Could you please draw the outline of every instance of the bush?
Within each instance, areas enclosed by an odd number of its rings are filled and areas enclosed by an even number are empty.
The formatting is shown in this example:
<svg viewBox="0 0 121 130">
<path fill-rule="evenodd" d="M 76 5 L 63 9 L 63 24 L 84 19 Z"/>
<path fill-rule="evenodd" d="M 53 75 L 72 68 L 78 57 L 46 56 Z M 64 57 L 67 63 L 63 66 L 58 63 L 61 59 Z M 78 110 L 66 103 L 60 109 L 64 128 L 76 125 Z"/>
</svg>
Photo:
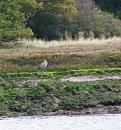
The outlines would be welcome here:
<svg viewBox="0 0 121 130">
<path fill-rule="evenodd" d="M 49 13 L 45 13 L 37 12 L 31 19 L 29 23 L 28 24 L 31 28 L 33 30 L 34 34 L 37 38 L 45 39 L 47 40 L 58 39 L 60 36 L 60 28 L 59 26 L 60 22 L 58 17 L 54 15 Z"/>
<path fill-rule="evenodd" d="M 75 93 L 79 90 L 80 84 L 76 84 L 72 83 L 67 86 L 69 92 Z"/>
<path fill-rule="evenodd" d="M 45 89 L 47 93 L 51 92 L 54 88 L 54 83 L 50 81 L 42 81 L 40 82 L 39 82 L 37 86 Z"/>
<path fill-rule="evenodd" d="M 27 91 L 27 97 L 31 99 L 31 100 L 40 99 L 42 95 L 43 96 L 46 92 L 45 89 L 41 87 L 34 87 L 30 89 Z"/>
</svg>

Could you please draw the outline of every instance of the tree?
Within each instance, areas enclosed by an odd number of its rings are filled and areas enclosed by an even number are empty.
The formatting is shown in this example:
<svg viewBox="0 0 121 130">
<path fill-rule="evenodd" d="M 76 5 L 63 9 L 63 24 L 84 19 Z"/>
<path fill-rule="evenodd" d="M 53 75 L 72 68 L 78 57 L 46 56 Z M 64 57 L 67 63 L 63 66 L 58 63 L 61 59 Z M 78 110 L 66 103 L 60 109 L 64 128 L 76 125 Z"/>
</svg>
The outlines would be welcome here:
<svg viewBox="0 0 121 130">
<path fill-rule="evenodd" d="M 32 20 L 30 20 L 29 25 L 33 31 L 34 32 L 34 36 L 39 39 L 39 38 L 47 40 L 58 39 L 61 37 L 59 25 L 60 23 L 59 18 L 55 15 L 48 13 L 37 12 L 32 18 Z"/>
<path fill-rule="evenodd" d="M 98 8 L 93 0 L 77 0 L 77 5 L 78 15 L 77 17 L 78 25 L 81 33 L 82 31 L 85 38 L 90 37 L 92 37 L 92 32 L 94 33 L 93 37 L 98 37 L 98 38 L 103 36 L 106 37 L 117 36 L 121 36 L 121 30 L 120 25 L 121 27 L 121 21 L 114 18 L 113 16 L 103 12 Z M 102 2 L 101 0 L 100 2 Z"/>
<path fill-rule="evenodd" d="M 97 13 L 98 9 L 98 8 L 93 0 L 76 0 L 77 2 L 77 8 L 79 17 L 92 17 Z"/>
<path fill-rule="evenodd" d="M 110 13 L 114 14 L 114 16 L 116 16 L 121 19 L 121 0 L 94 0 L 96 3 L 102 10 L 107 12 Z"/>
<path fill-rule="evenodd" d="M 28 24 L 32 29 L 34 33 L 37 38 L 48 39 L 48 40 L 57 39 L 66 38 L 65 34 L 69 32 L 70 24 L 72 23 L 75 16 L 77 12 L 76 9 L 76 1 L 74 0 L 47 0 L 49 1 L 41 0 L 37 0 L 35 1 L 39 4 L 37 5 L 42 5 L 41 8 L 40 7 L 32 18 L 30 19 Z"/>
<path fill-rule="evenodd" d="M 14 40 L 19 37 L 27 37 L 32 35 L 32 33 L 31 29 L 26 27 L 26 21 L 27 19 L 25 18 L 29 17 L 30 10 L 28 14 L 27 10 L 28 9 L 24 7 L 24 2 L 26 5 L 26 7 L 30 7 L 34 6 L 30 4 L 30 1 L 34 1 L 32 0 L 23 0 L 25 1 L 21 0 L 22 1 L 18 0 L 1 0 L 0 3 L 0 39 L 1 41 L 5 41 Z"/>
</svg>

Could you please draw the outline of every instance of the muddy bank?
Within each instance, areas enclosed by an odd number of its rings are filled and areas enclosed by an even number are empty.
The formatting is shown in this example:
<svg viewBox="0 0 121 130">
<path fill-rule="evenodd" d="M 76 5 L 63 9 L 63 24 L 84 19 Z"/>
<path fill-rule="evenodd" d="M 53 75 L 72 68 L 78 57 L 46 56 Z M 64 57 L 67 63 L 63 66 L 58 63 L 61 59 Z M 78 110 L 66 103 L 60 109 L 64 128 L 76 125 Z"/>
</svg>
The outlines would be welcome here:
<svg viewBox="0 0 121 130">
<path fill-rule="evenodd" d="M 80 76 L 72 77 L 74 76 L 70 77 L 65 77 L 61 79 L 61 81 L 66 82 L 86 82 L 97 81 L 110 80 L 117 80 L 121 79 L 121 76 L 117 75 L 109 76 L 102 75 L 102 76 L 95 75 L 97 76 L 93 75 L 89 75 L 85 76 Z"/>
<path fill-rule="evenodd" d="M 21 84 L 18 82 L 1 78 L 0 81 L 0 116 L 9 116 L 30 115 L 60 115 L 64 114 L 68 115 L 85 114 L 116 113 L 121 113 L 121 80 L 117 79 L 118 80 L 109 80 L 84 82 L 80 83 L 81 82 L 61 82 L 57 80 L 46 80 L 40 81 L 36 86 L 36 82 L 33 83 L 33 80 L 25 83 Z"/>
<path fill-rule="evenodd" d="M 40 113 L 40 115 L 49 116 L 64 115 L 86 115 L 101 114 L 117 114 L 121 113 L 121 106 L 110 106 L 98 105 L 94 107 L 84 108 L 77 110 L 60 110 L 53 112 L 44 113 Z"/>
<path fill-rule="evenodd" d="M 25 113 L 11 112 L 4 112 L 6 111 L 2 112 L 5 113 L 0 115 L 2 118 L 3 116 L 6 117 L 11 117 L 26 116 L 54 116 L 65 115 L 69 116 L 70 115 L 89 115 L 104 114 L 121 114 L 121 105 L 117 106 L 106 106 L 99 104 L 101 105 L 97 105 L 93 107 L 84 108 L 76 110 L 77 109 L 73 110 L 61 110 L 61 109 L 56 111 L 46 112 L 42 112 L 44 113 L 37 111 L 39 112 L 34 112 L 30 114 L 29 113 Z"/>
<path fill-rule="evenodd" d="M 84 76 L 66 76 L 62 78 L 58 78 L 59 81 L 62 82 L 78 82 L 82 83 L 87 82 L 99 81 L 112 80 L 121 80 L 121 75 L 111 75 L 113 76 L 109 75 L 110 76 L 104 75 L 88 75 Z M 27 84 L 37 86 L 38 83 L 42 81 L 46 81 L 51 80 L 51 78 L 49 79 L 35 78 L 26 78 L 24 79 L 20 79 L 19 78 L 18 83 L 25 85 L 23 84 Z"/>
</svg>

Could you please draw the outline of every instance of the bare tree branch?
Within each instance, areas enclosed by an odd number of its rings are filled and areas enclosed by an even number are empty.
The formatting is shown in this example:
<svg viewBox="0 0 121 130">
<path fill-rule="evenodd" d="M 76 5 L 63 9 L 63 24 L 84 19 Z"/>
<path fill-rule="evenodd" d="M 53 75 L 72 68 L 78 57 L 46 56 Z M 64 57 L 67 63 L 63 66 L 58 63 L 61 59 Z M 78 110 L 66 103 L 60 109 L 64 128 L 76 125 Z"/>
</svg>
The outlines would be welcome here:
<svg viewBox="0 0 121 130">
<path fill-rule="evenodd" d="M 92 0 L 76 0 L 77 4 L 77 8 L 79 17 L 86 16 L 87 17 L 91 17 L 95 16 L 96 12 L 97 14 L 98 8 L 97 6 L 96 6 L 94 1 Z"/>
</svg>

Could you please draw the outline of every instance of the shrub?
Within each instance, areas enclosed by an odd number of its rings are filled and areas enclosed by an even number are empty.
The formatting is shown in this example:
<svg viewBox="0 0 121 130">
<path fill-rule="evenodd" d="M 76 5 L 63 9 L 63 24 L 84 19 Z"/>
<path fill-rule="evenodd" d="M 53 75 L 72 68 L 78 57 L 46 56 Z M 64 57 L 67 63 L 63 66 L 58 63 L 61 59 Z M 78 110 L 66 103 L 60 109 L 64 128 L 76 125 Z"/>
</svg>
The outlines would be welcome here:
<svg viewBox="0 0 121 130">
<path fill-rule="evenodd" d="M 79 90 L 80 84 L 76 84 L 72 83 L 67 86 L 68 90 L 69 91 L 73 93 L 75 93 Z"/>
<path fill-rule="evenodd" d="M 46 92 L 44 88 L 40 87 L 34 87 L 30 89 L 28 89 L 26 96 L 32 100 L 38 99 L 42 98 L 40 97 L 43 96 Z"/>
<path fill-rule="evenodd" d="M 49 13 L 42 13 L 38 12 L 30 19 L 32 19 L 30 23 L 29 24 L 29 25 L 32 29 L 34 33 L 34 35 L 38 38 L 51 40 L 54 39 L 58 39 L 60 36 L 60 31 L 59 24 L 60 22 L 57 16 L 54 15 Z M 33 23 L 35 24 L 30 24 Z"/>
<path fill-rule="evenodd" d="M 51 92 L 54 88 L 54 83 L 50 81 L 42 81 L 40 82 L 39 82 L 37 86 L 45 89 L 47 93 Z"/>
</svg>

